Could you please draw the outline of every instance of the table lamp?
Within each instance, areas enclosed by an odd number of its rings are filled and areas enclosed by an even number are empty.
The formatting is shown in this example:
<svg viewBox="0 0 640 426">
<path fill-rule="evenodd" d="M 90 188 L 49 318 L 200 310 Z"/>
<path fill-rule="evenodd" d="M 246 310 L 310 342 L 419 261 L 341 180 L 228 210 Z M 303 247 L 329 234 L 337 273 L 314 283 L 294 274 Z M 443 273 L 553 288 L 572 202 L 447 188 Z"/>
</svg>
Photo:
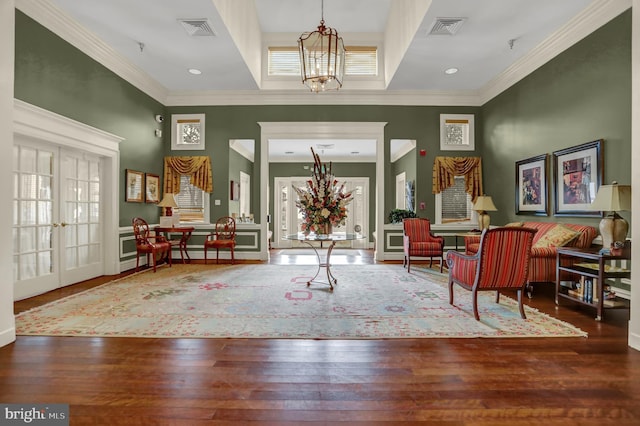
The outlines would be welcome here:
<svg viewBox="0 0 640 426">
<path fill-rule="evenodd" d="M 615 181 L 610 185 L 600 185 L 595 199 L 591 205 L 591 209 L 611 213 L 603 218 L 599 225 L 600 233 L 602 237 L 603 249 L 611 248 L 613 242 L 619 241 L 625 242 L 628 231 L 628 222 L 616 213 L 618 211 L 631 211 L 631 185 L 620 185 Z"/>
<path fill-rule="evenodd" d="M 490 220 L 490 216 L 485 212 L 490 211 L 497 211 L 497 210 L 492 200 L 491 196 L 484 195 L 478 196 L 473 206 L 473 210 L 477 212 L 478 216 L 478 226 L 480 231 L 482 231 L 489 228 Z"/>
<path fill-rule="evenodd" d="M 172 209 L 178 207 L 174 197 L 174 193 L 165 193 L 162 200 L 156 205 L 163 208 L 162 212 L 160 219 L 160 226 L 173 226 L 176 218 L 172 217 L 173 213 Z"/>
</svg>

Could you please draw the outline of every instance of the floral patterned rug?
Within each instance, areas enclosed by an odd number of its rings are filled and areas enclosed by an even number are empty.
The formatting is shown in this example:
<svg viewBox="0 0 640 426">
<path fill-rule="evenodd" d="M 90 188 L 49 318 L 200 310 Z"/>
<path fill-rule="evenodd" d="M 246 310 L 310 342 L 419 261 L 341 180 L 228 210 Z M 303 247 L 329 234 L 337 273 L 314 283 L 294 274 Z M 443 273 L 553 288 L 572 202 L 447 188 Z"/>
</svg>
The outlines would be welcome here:
<svg viewBox="0 0 640 426">
<path fill-rule="evenodd" d="M 587 336 L 583 331 L 526 306 L 527 320 L 520 319 L 516 301 L 503 295 L 497 305 L 493 292 L 479 293 L 480 322 L 473 318 L 470 292 L 457 287 L 454 306 L 449 305 L 446 275 L 415 265 L 410 274 L 400 265 L 338 265 L 331 268 L 338 281 L 333 292 L 324 284 L 315 282 L 307 287 L 307 282 L 315 272 L 315 266 L 243 265 L 179 265 L 160 267 L 156 273 L 149 271 L 141 272 L 53 302 L 16 315 L 17 335 L 80 336 L 99 336 L 225 338 L 293 338 L 340 339 L 515 337 L 552 337 Z"/>
</svg>

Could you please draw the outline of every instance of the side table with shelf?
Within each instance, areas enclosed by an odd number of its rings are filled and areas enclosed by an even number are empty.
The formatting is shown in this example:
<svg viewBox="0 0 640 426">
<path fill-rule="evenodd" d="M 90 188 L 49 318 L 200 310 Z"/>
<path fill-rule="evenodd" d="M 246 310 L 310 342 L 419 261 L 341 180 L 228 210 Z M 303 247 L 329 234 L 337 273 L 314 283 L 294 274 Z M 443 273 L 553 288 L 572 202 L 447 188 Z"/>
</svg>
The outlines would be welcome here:
<svg viewBox="0 0 640 426">
<path fill-rule="evenodd" d="M 593 307 L 597 310 L 596 320 L 601 321 L 605 308 L 623 307 L 628 309 L 628 303 L 619 298 L 607 299 L 612 301 L 605 303 L 605 287 L 607 279 L 630 277 L 630 270 L 612 265 L 612 261 L 630 260 L 630 252 L 626 251 L 621 255 L 601 254 L 598 250 L 590 249 L 566 248 L 557 248 L 555 304 L 559 305 L 560 299 L 570 300 L 577 303 Z M 568 288 L 561 284 L 561 271 L 565 271 L 575 276 L 582 277 L 583 281 L 586 279 L 597 280 L 593 285 L 592 301 L 587 298 L 581 298 L 571 293 Z M 606 306 L 609 302 L 613 306 Z"/>
</svg>

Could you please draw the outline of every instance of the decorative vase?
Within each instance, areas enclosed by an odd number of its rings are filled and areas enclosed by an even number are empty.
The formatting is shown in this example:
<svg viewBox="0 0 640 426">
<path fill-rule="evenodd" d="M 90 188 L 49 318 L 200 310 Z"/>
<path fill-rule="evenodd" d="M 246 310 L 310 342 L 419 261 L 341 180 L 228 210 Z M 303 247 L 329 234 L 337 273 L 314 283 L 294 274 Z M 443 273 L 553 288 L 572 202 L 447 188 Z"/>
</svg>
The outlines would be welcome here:
<svg viewBox="0 0 640 426">
<path fill-rule="evenodd" d="M 318 230 L 318 234 L 321 235 L 330 235 L 332 232 L 332 224 L 328 222 L 325 223 L 321 224 L 320 223 Z"/>
</svg>

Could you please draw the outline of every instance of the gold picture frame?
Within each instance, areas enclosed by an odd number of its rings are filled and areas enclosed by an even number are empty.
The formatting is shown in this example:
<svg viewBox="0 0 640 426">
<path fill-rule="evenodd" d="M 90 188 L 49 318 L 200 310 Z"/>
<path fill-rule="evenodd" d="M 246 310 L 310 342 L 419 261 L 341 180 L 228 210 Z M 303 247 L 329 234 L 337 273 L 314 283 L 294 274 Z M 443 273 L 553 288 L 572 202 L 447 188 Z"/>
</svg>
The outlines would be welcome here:
<svg viewBox="0 0 640 426">
<path fill-rule="evenodd" d="M 142 203 L 144 200 L 144 194 L 143 190 L 144 180 L 144 174 L 143 172 L 127 169 L 126 168 L 125 191 L 125 202 L 135 202 Z"/>
<path fill-rule="evenodd" d="M 154 174 L 146 173 L 145 176 L 145 199 L 146 203 L 158 203 L 160 200 L 160 179 L 158 175 Z"/>
</svg>

